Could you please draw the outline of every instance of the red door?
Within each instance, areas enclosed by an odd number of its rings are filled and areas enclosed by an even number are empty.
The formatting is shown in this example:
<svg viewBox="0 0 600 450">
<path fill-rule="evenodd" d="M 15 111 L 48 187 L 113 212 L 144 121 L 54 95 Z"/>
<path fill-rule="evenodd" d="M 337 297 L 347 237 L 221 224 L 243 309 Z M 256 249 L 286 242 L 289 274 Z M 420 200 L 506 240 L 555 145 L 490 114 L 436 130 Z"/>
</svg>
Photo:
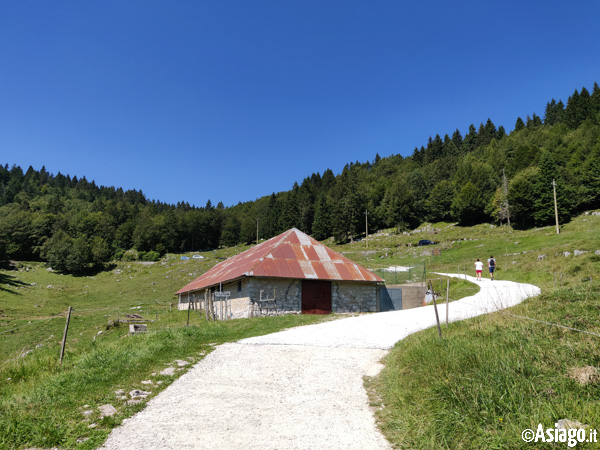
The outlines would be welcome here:
<svg viewBox="0 0 600 450">
<path fill-rule="evenodd" d="M 332 307 L 331 286 L 331 282 L 327 281 L 311 280 L 302 280 L 302 314 L 327 314 L 331 313 Z"/>
</svg>

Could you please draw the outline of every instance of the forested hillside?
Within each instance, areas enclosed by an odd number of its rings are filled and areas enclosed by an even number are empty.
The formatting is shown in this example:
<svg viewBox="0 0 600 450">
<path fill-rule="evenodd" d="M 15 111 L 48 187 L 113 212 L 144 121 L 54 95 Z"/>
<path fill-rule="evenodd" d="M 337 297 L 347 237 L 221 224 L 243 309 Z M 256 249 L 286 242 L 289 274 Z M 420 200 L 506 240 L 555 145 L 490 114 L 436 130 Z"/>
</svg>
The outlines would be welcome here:
<svg viewBox="0 0 600 450">
<path fill-rule="evenodd" d="M 260 238 L 268 238 L 294 226 L 321 240 L 333 235 L 339 243 L 365 232 L 365 212 L 368 212 L 369 231 L 389 226 L 401 230 L 414 228 L 424 221 L 456 221 L 466 226 L 488 221 L 511 224 L 515 229 L 546 225 L 554 222 L 553 179 L 556 183 L 560 221 L 565 222 L 580 211 L 600 207 L 600 87 L 595 83 L 591 94 L 585 87 L 571 95 L 566 103 L 553 99 L 547 103 L 543 119 L 534 113 L 517 119 L 513 132 L 508 134 L 489 119 L 478 127 L 472 124 L 464 137 L 458 129 L 450 136 L 435 136 L 408 157 L 398 155 L 382 158 L 377 155 L 372 162 L 347 164 L 338 176 L 330 169 L 309 176 L 290 190 L 226 208 L 220 202 L 215 208 L 209 200 L 203 208 L 183 203 L 171 205 L 149 200 L 140 191 L 100 186 L 83 178 L 48 173 L 45 169 L 0 166 L 0 259 L 45 260 L 55 269 L 75 273 L 100 268 L 114 258 L 153 259 L 166 252 L 200 250 L 251 242 L 256 239 L 256 222 L 258 218 Z"/>
</svg>

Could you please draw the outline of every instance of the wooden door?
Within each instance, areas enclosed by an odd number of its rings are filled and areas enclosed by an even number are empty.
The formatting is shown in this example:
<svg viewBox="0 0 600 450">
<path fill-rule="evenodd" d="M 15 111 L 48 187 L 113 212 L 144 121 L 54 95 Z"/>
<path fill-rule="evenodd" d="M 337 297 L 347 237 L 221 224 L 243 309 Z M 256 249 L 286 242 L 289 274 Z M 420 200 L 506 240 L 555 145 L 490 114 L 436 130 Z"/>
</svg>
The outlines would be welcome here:
<svg viewBox="0 0 600 450">
<path fill-rule="evenodd" d="M 309 280 L 302 280 L 302 314 L 330 314 L 332 309 L 331 281 Z"/>
</svg>

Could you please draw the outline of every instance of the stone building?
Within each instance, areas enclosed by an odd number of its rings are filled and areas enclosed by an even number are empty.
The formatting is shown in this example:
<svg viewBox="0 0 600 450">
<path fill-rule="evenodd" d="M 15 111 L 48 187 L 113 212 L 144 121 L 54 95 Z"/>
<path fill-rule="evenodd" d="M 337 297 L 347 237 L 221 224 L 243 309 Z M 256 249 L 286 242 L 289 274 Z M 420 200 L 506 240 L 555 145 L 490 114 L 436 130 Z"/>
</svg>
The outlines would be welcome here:
<svg viewBox="0 0 600 450">
<path fill-rule="evenodd" d="M 251 307 L 261 299 L 275 298 L 278 311 L 317 314 L 359 312 L 374 312 L 379 310 L 379 290 L 384 280 L 371 272 L 298 230 L 293 228 L 218 264 L 177 292 L 180 309 L 196 308 L 200 309 L 206 298 L 216 291 L 229 292 L 229 299 L 244 300 Z"/>
</svg>

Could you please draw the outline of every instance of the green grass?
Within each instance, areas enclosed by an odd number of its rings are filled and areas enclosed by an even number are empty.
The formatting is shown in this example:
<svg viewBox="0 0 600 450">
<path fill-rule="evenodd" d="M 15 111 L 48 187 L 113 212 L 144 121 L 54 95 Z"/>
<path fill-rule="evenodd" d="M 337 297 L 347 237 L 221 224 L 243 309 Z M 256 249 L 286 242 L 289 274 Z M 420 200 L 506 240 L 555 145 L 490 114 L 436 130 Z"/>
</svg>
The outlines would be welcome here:
<svg viewBox="0 0 600 450">
<path fill-rule="evenodd" d="M 430 271 L 459 272 L 474 275 L 473 260 L 478 257 L 485 260 L 492 253 L 498 262 L 496 278 L 531 283 L 542 287 L 543 294 L 506 311 L 443 326 L 443 339 L 438 338 L 436 329 L 429 329 L 399 342 L 385 359 L 385 368 L 377 378 L 365 380 L 380 428 L 395 448 L 522 448 L 521 432 L 527 428 L 535 430 L 540 422 L 546 428 L 552 428 L 559 419 L 577 420 L 593 429 L 600 429 L 600 376 L 593 377 L 588 384 L 581 384 L 572 377 L 573 371 L 589 366 L 600 369 L 600 259 L 594 252 L 600 248 L 600 220 L 598 216 L 584 215 L 563 227 L 557 236 L 553 227 L 523 231 L 486 225 L 460 230 L 466 235 L 478 238 L 473 241 L 456 240 L 456 227 L 444 224 L 434 224 L 440 230 L 435 236 L 443 249 L 441 258 L 415 255 L 413 249 L 400 243 L 389 257 L 394 265 L 406 265 L 413 261 L 425 261 Z M 597 334 L 592 335 L 518 318 L 514 314 Z M 577 448 L 598 448 L 598 444 L 579 444 Z M 555 448 L 551 444 L 537 443 L 536 448 Z M 401 238 L 397 241 L 419 239 L 421 235 Z M 588 252 L 577 256 L 573 254 L 575 249 Z M 393 236 L 384 236 L 388 247 Z"/>
<path fill-rule="evenodd" d="M 58 366 L 55 355 L 39 352 L 4 366 L 0 372 L 0 448 L 21 448 L 27 446 L 73 448 L 95 448 L 102 443 L 112 428 L 143 407 L 143 404 L 129 406 L 114 393 L 121 388 L 127 393 L 134 389 L 149 390 L 153 397 L 187 369 L 176 372 L 176 376 L 160 375 L 160 371 L 177 359 L 196 362 L 212 351 L 213 345 L 253 336 L 271 333 L 289 327 L 308 324 L 323 320 L 323 316 L 288 315 L 217 322 L 198 321 L 194 326 L 169 329 L 138 335 L 123 335 L 121 330 L 112 329 L 108 332 L 119 335 L 119 339 L 107 339 L 90 344 L 86 350 L 76 354 L 67 354 L 64 365 Z M 96 407 L 110 403 L 118 409 L 116 416 L 101 418 Z M 95 411 L 89 418 L 82 414 L 87 410 Z M 153 385 L 142 384 L 142 380 L 153 380 Z M 92 423 L 96 424 L 96 428 L 88 428 Z"/>
<path fill-rule="evenodd" d="M 81 278 L 47 271 L 43 263 L 20 262 L 15 270 L 0 271 L 0 448 L 52 447 L 69 448 L 94 448 L 101 444 L 112 428 L 144 405 L 128 406 L 115 395 L 115 390 L 147 389 L 155 395 L 176 377 L 154 375 L 176 359 L 199 360 L 217 344 L 324 319 L 316 316 L 287 316 L 208 323 L 194 312 L 190 318 L 191 327 L 185 328 L 188 313 L 176 310 L 174 292 L 223 259 L 243 251 L 247 246 L 202 253 L 206 259 L 181 261 L 178 255 L 170 255 L 156 264 L 118 263 L 112 270 Z M 556 419 L 571 418 L 600 429 L 597 380 L 583 387 L 569 377 L 570 369 L 588 365 L 600 368 L 600 338 L 497 313 L 444 327 L 444 339 L 438 339 L 436 330 L 427 330 L 402 341 L 389 353 L 382 376 L 367 381 L 382 431 L 395 446 L 406 448 L 521 448 L 520 431 L 542 423 L 551 427 Z M 446 223 L 426 224 L 412 234 L 397 234 L 389 229 L 369 237 L 369 250 L 364 241 L 332 247 L 369 269 L 392 266 L 425 266 L 436 290 L 445 301 L 446 279 L 432 272 L 474 274 L 474 260 L 495 256 L 498 265 L 495 278 L 537 284 L 544 294 L 511 309 L 512 313 L 599 333 L 600 259 L 600 215 L 582 215 L 563 227 L 557 236 L 553 227 L 521 231 L 487 225 L 465 228 Z M 148 319 L 148 334 L 129 336 L 127 326 L 107 326 L 130 313 L 140 314 Z M 474 294 L 480 288 L 463 280 L 451 279 L 450 301 Z M 74 307 L 63 367 L 57 365 L 67 306 Z M 108 402 L 118 408 L 117 416 L 100 419 L 96 408 Z M 431 247 L 415 247 L 419 239 L 437 240 L 442 256 L 431 257 Z M 88 420 L 82 415 L 85 409 L 95 410 Z M 149 388 L 140 381 L 150 379 L 155 383 Z M 586 254 L 563 256 L 577 249 Z"/>
<path fill-rule="evenodd" d="M 577 420 L 596 429 L 600 428 L 600 398 L 598 394 L 600 378 L 583 386 L 569 376 L 571 370 L 588 366 L 600 367 L 600 337 L 579 333 L 556 327 L 519 319 L 499 312 L 443 327 L 444 339 L 438 339 L 437 330 L 432 329 L 413 335 L 398 343 L 386 358 L 385 368 L 377 379 L 366 381 L 372 393 L 373 405 L 379 407 L 377 416 L 381 429 L 394 446 L 400 448 L 518 448 L 522 446 L 521 433 L 525 428 L 536 429 L 539 423 L 550 429 L 560 419 Z M 594 332 L 600 332 L 600 291 L 596 289 L 589 293 L 574 288 L 541 296 L 511 309 L 512 313 Z"/>
<path fill-rule="evenodd" d="M 122 389 L 127 393 L 133 389 L 151 390 L 154 396 L 177 377 L 155 375 L 176 359 L 197 361 L 212 350 L 212 345 L 324 320 L 327 317 L 295 315 L 247 319 L 221 322 L 207 322 L 196 311 L 190 314 L 190 327 L 186 328 L 187 311 L 178 311 L 174 292 L 220 261 L 245 249 L 241 247 L 203 253 L 205 260 L 180 260 L 180 255 L 171 255 L 156 263 L 118 263 L 112 270 L 91 276 L 77 277 L 47 271 L 44 263 L 20 262 L 15 270 L 0 270 L 0 421 L 0 448 L 52 447 L 71 448 L 95 448 L 103 441 L 111 429 L 125 418 L 142 408 L 144 404 L 128 406 L 115 395 L 115 390 Z M 139 314 L 148 319 L 148 334 L 129 336 L 127 324 L 119 323 L 129 313 Z M 73 307 L 63 366 L 58 365 L 60 349 L 68 306 Z M 119 411 L 116 416 L 99 419 L 97 407 L 104 404 L 113 404 Z M 87 409 L 95 411 L 89 421 L 82 413 Z M 155 382 L 150 389 L 140 381 L 149 379 Z M 96 422 L 96 429 L 87 427 Z"/>
</svg>

